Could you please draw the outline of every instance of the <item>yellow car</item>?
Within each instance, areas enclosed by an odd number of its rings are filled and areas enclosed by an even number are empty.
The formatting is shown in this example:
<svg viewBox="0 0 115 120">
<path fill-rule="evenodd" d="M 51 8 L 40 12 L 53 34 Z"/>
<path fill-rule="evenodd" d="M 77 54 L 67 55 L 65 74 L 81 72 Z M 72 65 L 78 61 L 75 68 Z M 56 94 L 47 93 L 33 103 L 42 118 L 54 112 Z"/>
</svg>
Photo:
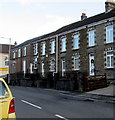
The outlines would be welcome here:
<svg viewBox="0 0 115 120">
<path fill-rule="evenodd" d="M 1 119 L 6 120 L 13 120 L 11 119 L 15 120 L 16 118 L 15 110 L 14 103 L 14 99 L 10 90 L 8 86 L 4 80 L 5 79 L 0 78 L 0 120 L 3 120 Z"/>
</svg>

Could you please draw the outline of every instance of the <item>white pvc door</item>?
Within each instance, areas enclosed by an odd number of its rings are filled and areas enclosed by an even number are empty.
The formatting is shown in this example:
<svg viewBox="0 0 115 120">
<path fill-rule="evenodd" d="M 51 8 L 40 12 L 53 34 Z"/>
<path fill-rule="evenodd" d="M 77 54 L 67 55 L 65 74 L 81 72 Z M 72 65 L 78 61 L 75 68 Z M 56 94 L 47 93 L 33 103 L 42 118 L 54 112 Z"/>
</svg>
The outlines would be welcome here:
<svg viewBox="0 0 115 120">
<path fill-rule="evenodd" d="M 95 70 L 94 59 L 94 54 L 90 54 L 89 57 L 89 74 L 90 76 L 94 76 L 95 75 L 95 71 L 93 70 Z"/>
<path fill-rule="evenodd" d="M 42 76 L 44 76 L 44 63 L 42 63 Z"/>
<path fill-rule="evenodd" d="M 23 64 L 23 71 L 25 75 L 26 72 L 26 61 L 24 59 Z"/>
<path fill-rule="evenodd" d="M 64 58 L 62 61 L 62 76 L 64 76 L 64 72 L 66 71 L 66 63 Z"/>
</svg>

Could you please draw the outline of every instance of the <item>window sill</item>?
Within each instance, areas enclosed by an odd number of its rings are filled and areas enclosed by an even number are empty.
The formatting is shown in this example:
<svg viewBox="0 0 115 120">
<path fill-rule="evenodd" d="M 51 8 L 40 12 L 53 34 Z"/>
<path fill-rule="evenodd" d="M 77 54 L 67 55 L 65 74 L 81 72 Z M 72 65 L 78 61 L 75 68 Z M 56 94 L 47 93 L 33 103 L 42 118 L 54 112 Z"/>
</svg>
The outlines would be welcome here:
<svg viewBox="0 0 115 120">
<path fill-rule="evenodd" d="M 74 48 L 71 50 L 75 51 L 81 49 L 79 48 Z"/>
<path fill-rule="evenodd" d="M 37 70 L 39 68 L 34 68 L 34 70 Z"/>
<path fill-rule="evenodd" d="M 104 68 L 107 70 L 111 70 L 115 68 L 113 67 L 109 67 L 111 68 Z"/>
<path fill-rule="evenodd" d="M 105 43 L 107 42 L 103 43 L 106 45 L 113 44 L 114 42 Z"/>
<path fill-rule="evenodd" d="M 66 51 L 61 51 L 61 53 L 66 53 Z"/>
<path fill-rule="evenodd" d="M 89 46 L 86 48 L 93 48 L 97 46 L 95 45 L 93 46 Z"/>
<path fill-rule="evenodd" d="M 75 71 L 79 71 L 81 69 L 72 69 Z"/>
<path fill-rule="evenodd" d="M 56 53 L 51 53 L 49 54 L 54 55 Z"/>
<path fill-rule="evenodd" d="M 47 56 L 43 54 L 42 54 L 41 56 Z"/>
<path fill-rule="evenodd" d="M 35 54 L 33 55 L 35 56 L 39 54 L 37 53 Z"/>
<path fill-rule="evenodd" d="M 55 72 L 55 70 L 48 70 L 51 72 Z"/>
</svg>

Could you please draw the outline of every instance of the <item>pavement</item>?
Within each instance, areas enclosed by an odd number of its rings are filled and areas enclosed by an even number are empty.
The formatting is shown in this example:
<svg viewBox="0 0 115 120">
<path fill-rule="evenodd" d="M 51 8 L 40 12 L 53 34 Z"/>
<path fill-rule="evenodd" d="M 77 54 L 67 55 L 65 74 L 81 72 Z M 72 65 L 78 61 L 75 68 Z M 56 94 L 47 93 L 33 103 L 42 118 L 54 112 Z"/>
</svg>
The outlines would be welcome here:
<svg viewBox="0 0 115 120">
<path fill-rule="evenodd" d="M 104 101 L 103 102 L 115 104 L 115 85 L 110 85 L 110 86 L 103 88 L 91 91 L 90 92 L 86 92 L 80 95 L 77 95 L 83 98 L 84 96 L 84 100 L 89 101 L 102 101 L 100 102 Z"/>
<path fill-rule="evenodd" d="M 93 94 L 94 94 L 106 96 L 114 96 L 115 98 L 115 91 L 114 93 L 115 85 L 110 85 L 110 86 L 103 88 L 95 90 L 88 92 L 86 93 Z"/>
<path fill-rule="evenodd" d="M 79 92 L 81 93 L 77 92 L 64 91 L 60 91 L 60 93 L 65 94 L 68 96 L 77 98 L 77 100 L 87 101 L 94 102 L 95 101 L 108 103 L 115 104 L 115 85 L 110 85 L 110 86 L 103 88 L 95 90 L 88 92 L 82 92 L 84 93 Z"/>
</svg>

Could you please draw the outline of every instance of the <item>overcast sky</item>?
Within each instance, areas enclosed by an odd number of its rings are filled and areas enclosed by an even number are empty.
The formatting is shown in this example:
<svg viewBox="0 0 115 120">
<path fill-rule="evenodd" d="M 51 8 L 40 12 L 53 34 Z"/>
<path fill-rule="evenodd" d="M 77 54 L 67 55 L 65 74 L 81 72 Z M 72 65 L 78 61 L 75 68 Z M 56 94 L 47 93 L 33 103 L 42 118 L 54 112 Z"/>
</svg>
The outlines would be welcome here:
<svg viewBox="0 0 115 120">
<path fill-rule="evenodd" d="M 1 37 L 11 38 L 12 44 L 16 41 L 19 44 L 25 41 L 39 36 L 45 34 L 52 32 L 68 24 L 79 21 L 81 19 L 81 15 L 84 11 L 86 13 L 88 17 L 90 17 L 103 12 L 105 11 L 105 1 L 107 0 L 95 0 L 97 1 L 91 0 L 0 0 L 0 43 L 7 43 L 8 45 L 9 39 L 1 39 Z"/>
</svg>

